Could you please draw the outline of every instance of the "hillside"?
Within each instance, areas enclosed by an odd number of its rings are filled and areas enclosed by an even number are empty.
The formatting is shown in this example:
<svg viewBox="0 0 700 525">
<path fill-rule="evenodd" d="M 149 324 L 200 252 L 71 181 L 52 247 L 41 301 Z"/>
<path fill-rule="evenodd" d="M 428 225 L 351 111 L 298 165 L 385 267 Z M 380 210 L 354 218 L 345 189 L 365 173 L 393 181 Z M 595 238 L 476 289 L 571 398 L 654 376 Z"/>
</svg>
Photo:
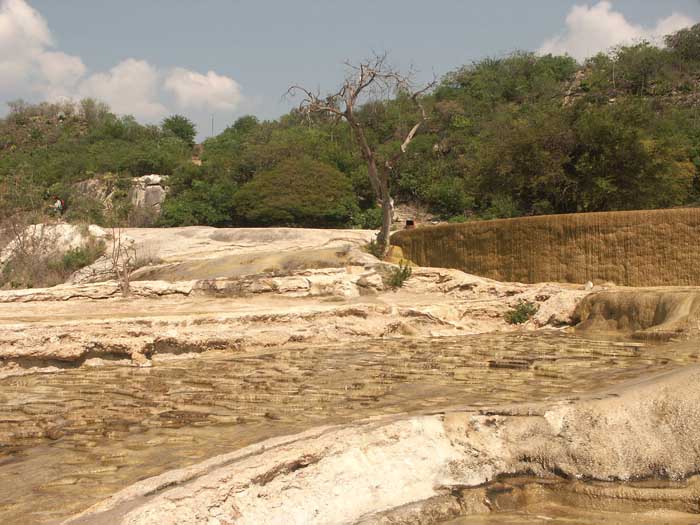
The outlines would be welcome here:
<svg viewBox="0 0 700 525">
<path fill-rule="evenodd" d="M 392 170 L 392 191 L 397 203 L 418 204 L 445 220 L 454 221 L 560 213 L 662 208 L 695 205 L 700 199 L 700 25 L 668 36 L 664 49 L 645 43 L 621 47 L 578 64 L 570 57 L 519 52 L 466 65 L 445 75 L 425 101 L 429 119 Z M 192 164 L 192 144 L 164 126 L 142 126 L 130 117 L 115 117 L 104 105 L 88 100 L 75 107 L 44 104 L 38 107 L 15 103 L 9 116 L 0 122 L 0 176 L 6 196 L 11 186 L 36 190 L 42 195 L 58 193 L 80 203 L 80 195 L 73 196 L 75 182 L 108 172 L 123 178 L 151 173 L 171 174 L 171 190 L 160 222 L 165 225 L 257 226 L 261 225 L 377 227 L 379 216 L 363 162 L 357 152 L 347 125 L 320 119 L 310 122 L 295 110 L 275 121 L 260 122 L 253 116 L 242 117 L 217 136 L 204 142 L 199 165 Z M 416 120 L 416 110 L 401 93 L 390 100 L 365 104 L 359 112 L 380 157 L 391 158 Z"/>
</svg>

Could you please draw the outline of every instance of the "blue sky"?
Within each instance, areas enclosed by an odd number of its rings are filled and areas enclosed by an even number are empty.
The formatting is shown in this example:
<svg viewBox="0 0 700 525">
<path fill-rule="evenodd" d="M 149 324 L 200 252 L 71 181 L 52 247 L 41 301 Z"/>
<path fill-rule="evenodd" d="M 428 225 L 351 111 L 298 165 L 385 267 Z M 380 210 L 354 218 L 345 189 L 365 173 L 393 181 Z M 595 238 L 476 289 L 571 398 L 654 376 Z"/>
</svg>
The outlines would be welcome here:
<svg viewBox="0 0 700 525">
<path fill-rule="evenodd" d="M 519 49 L 570 54 L 580 59 L 621 42 L 650 39 L 700 21 L 700 0 L 488 0 L 424 0 L 288 1 L 200 0 L 196 2 L 181 0 L 0 0 L 0 103 L 19 97 L 29 100 L 58 99 L 92 96 L 106 100 L 117 112 L 133 114 L 142 121 L 157 122 L 170 113 L 183 113 L 198 123 L 201 138 L 209 134 L 209 118 L 213 113 L 217 132 L 242 114 L 251 113 L 263 118 L 275 118 L 289 109 L 291 102 L 281 98 L 291 82 L 330 91 L 343 76 L 342 60 L 363 58 L 375 51 L 388 51 L 392 64 L 404 68 L 414 65 L 425 79 L 444 74 L 462 64 Z"/>
</svg>

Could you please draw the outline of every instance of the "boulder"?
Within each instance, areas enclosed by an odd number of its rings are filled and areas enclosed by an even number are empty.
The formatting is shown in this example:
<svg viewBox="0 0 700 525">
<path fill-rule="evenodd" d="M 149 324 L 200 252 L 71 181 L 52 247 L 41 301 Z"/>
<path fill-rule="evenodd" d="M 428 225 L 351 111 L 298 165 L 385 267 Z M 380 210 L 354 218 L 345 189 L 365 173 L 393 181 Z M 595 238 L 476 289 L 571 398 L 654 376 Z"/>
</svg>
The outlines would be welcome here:
<svg viewBox="0 0 700 525">
<path fill-rule="evenodd" d="M 167 191 L 166 186 L 168 177 L 155 174 L 151 174 L 140 177 L 134 178 L 130 197 L 132 205 L 136 208 L 144 211 L 159 214 L 161 210 L 161 206 L 165 199 Z"/>
</svg>

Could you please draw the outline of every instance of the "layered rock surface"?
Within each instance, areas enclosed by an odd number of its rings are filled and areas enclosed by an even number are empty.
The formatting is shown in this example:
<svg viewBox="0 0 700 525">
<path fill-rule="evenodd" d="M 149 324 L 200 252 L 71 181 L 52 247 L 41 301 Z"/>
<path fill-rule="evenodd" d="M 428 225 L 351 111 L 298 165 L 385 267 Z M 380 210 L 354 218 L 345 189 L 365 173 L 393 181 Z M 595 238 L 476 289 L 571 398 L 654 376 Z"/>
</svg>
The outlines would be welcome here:
<svg viewBox="0 0 700 525">
<path fill-rule="evenodd" d="M 269 348 L 305 348 L 321 344 L 404 338 L 452 336 L 519 329 L 505 322 L 503 314 L 525 300 L 539 305 L 537 313 L 525 329 L 560 328 L 581 320 L 583 328 L 629 333 L 654 330 L 675 336 L 695 333 L 699 292 L 695 289 L 631 290 L 570 285 L 502 283 L 448 269 L 416 267 L 401 288 L 391 289 L 388 278 L 397 267 L 379 261 L 360 248 L 372 238 L 373 232 L 314 230 L 231 230 L 195 227 L 166 230 L 133 228 L 119 233 L 147 262 L 132 275 L 130 297 L 123 297 L 107 266 L 96 264 L 69 284 L 48 289 L 0 291 L 0 375 L 6 376 L 108 363 L 147 368 L 155 357 L 173 354 L 186 357 L 210 350 L 226 353 Z M 532 474 L 565 484 L 572 479 L 615 480 L 677 478 L 688 485 L 670 497 L 684 513 L 698 503 L 693 483 L 684 481 L 700 468 L 698 368 L 688 369 L 580 399 L 573 396 L 559 401 L 485 409 L 454 409 L 413 417 L 406 416 L 311 430 L 299 435 L 272 440 L 181 470 L 141 482 L 77 518 L 75 523 L 436 523 L 465 513 L 487 511 L 503 475 Z M 512 494 L 543 494 L 541 483 L 510 484 Z M 488 367 L 530 367 L 527 361 L 502 363 L 496 358 Z M 548 373 L 545 355 L 537 373 Z"/>
<path fill-rule="evenodd" d="M 155 353 L 195 353 L 213 349 L 250 349 L 270 346 L 303 345 L 387 337 L 452 336 L 516 329 L 504 321 L 503 314 L 523 298 L 543 305 L 531 326 L 561 325 L 572 318 L 577 299 L 588 293 L 547 284 L 535 286 L 504 284 L 473 277 L 454 270 L 417 269 L 401 290 L 387 288 L 383 278 L 384 264 L 372 266 L 298 271 L 286 276 L 258 275 L 239 278 L 169 282 L 163 281 L 133 281 L 129 298 L 121 297 L 119 283 L 113 281 L 81 285 L 68 285 L 45 289 L 0 292 L 0 376 L 79 365 L 91 359 L 124 360 L 126 364 L 147 365 Z"/>
<path fill-rule="evenodd" d="M 664 340 L 683 337 L 697 337 L 700 333 L 700 288 L 649 288 L 608 290 L 593 293 L 584 298 L 577 307 L 574 319 L 578 324 L 577 329 L 584 331 L 592 331 L 622 333 L 640 339 L 655 339 Z"/>
<path fill-rule="evenodd" d="M 472 411 L 448 410 L 441 414 L 389 419 L 346 426 L 319 428 L 293 436 L 270 440 L 196 465 L 146 480 L 121 492 L 65 523 L 117 523 L 130 525 L 200 523 L 272 524 L 355 523 L 437 523 L 470 510 L 489 510 L 490 503 L 484 491 L 468 494 L 463 489 L 490 483 L 502 475 L 531 474 L 556 479 L 580 479 L 610 481 L 663 478 L 679 480 L 694 475 L 700 468 L 700 367 L 694 366 L 625 384 L 581 398 Z M 697 512 L 700 496 L 696 482 L 662 493 L 632 486 L 618 490 L 617 497 L 642 501 L 667 498 L 680 510 Z M 588 494 L 613 495 L 606 487 L 588 486 Z M 429 513 L 431 520 L 405 521 L 406 516 L 417 518 Z"/>
<path fill-rule="evenodd" d="M 71 283 L 48 289 L 0 291 L 0 376 L 38 370 L 49 370 L 101 360 L 121 360 L 134 365 L 148 365 L 152 355 L 163 352 L 189 354 L 214 349 L 238 350 L 269 346 L 334 342 L 382 337 L 445 336 L 515 329 L 504 321 L 503 314 L 523 299 L 542 305 L 531 326 L 560 326 L 570 323 L 577 301 L 588 292 L 569 286 L 508 284 L 471 276 L 457 270 L 416 268 L 402 288 L 395 290 L 386 284 L 395 266 L 383 263 L 360 249 L 374 236 L 368 231 L 282 229 L 221 229 L 193 227 L 170 229 L 126 229 L 118 232 L 122 242 L 147 261 L 131 275 L 130 297 L 122 297 L 121 284 L 113 280 L 109 241 L 105 257 L 74 276 Z"/>
</svg>

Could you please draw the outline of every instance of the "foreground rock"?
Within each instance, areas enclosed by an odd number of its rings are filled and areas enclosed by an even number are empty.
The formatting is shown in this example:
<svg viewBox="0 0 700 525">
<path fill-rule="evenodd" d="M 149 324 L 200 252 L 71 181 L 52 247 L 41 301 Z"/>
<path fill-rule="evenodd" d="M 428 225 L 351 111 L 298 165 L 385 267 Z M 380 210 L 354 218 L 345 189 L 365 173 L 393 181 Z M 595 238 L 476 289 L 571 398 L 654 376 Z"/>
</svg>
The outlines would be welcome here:
<svg viewBox="0 0 700 525">
<path fill-rule="evenodd" d="M 632 382 L 579 399 L 471 411 L 449 410 L 441 414 L 389 419 L 345 426 L 319 428 L 293 436 L 270 440 L 190 467 L 148 479 L 122 491 L 65 523 L 155 525 L 209 523 L 264 524 L 435 523 L 469 512 L 486 512 L 495 505 L 487 496 L 500 493 L 502 500 L 537 490 L 522 483 L 515 492 L 491 486 L 502 475 L 526 474 L 548 479 L 548 484 L 578 479 L 609 481 L 660 479 L 684 480 L 700 470 L 700 367 L 695 366 Z M 698 484 L 691 479 L 671 489 L 656 490 L 632 484 L 615 489 L 567 481 L 566 488 L 582 496 L 634 501 L 635 509 L 660 508 L 696 513 L 700 499 Z"/>
</svg>

